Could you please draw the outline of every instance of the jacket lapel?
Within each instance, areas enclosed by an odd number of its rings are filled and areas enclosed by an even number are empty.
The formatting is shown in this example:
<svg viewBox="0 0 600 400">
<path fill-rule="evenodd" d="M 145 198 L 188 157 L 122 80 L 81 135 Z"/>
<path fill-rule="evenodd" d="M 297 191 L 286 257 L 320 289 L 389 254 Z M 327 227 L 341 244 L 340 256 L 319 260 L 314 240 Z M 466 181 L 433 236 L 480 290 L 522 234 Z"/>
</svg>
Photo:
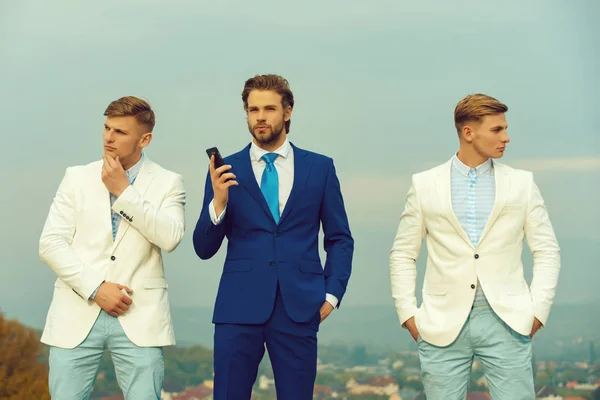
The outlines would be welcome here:
<svg viewBox="0 0 600 400">
<path fill-rule="evenodd" d="M 292 189 L 281 216 L 280 225 L 290 213 L 301 194 L 304 192 L 312 166 L 312 165 L 309 161 L 308 152 L 298 148 L 290 143 L 292 146 L 294 154 L 294 175 Z"/>
<path fill-rule="evenodd" d="M 436 178 L 436 187 L 442 211 L 463 240 L 473 247 L 473 245 L 469 239 L 467 234 L 462 227 L 455 214 L 452 205 L 451 182 L 451 172 L 452 160 L 443 165 L 438 172 Z"/>
<path fill-rule="evenodd" d="M 93 182 L 93 191 L 90 193 L 89 200 L 86 196 L 86 204 L 88 201 L 93 204 L 90 207 L 91 210 L 98 210 L 99 212 L 101 224 L 100 228 L 101 232 L 106 232 L 106 240 L 112 242 L 113 242 L 112 233 L 112 212 L 110 202 L 110 194 L 106 188 L 102 180 L 102 161 L 98 161 L 98 170 L 94 170 L 94 176 L 88 181 Z"/>
<path fill-rule="evenodd" d="M 494 162 L 495 192 L 495 198 L 494 205 L 479 241 L 480 244 L 498 217 L 505 204 L 510 185 L 510 182 L 508 178 L 508 169 L 503 166 L 502 164 Z"/>
<path fill-rule="evenodd" d="M 143 163 L 134 182 L 133 187 L 141 196 L 144 196 L 147 190 L 152 182 L 154 178 L 153 171 L 153 163 L 146 157 Z M 121 220 L 117 232 L 116 237 L 114 241 L 113 248 L 113 253 L 116 248 L 128 230 L 131 225 L 126 221 Z M 111 223 L 111 233 L 112 231 L 112 221 Z"/>
<path fill-rule="evenodd" d="M 237 158 L 238 162 L 234 165 L 232 165 L 232 172 L 236 175 L 236 179 L 239 184 L 244 187 L 255 200 L 268 217 L 275 223 L 275 221 L 269 209 L 263 194 L 258 184 L 252 168 L 250 157 L 250 144 L 245 149 L 238 153 Z"/>
</svg>

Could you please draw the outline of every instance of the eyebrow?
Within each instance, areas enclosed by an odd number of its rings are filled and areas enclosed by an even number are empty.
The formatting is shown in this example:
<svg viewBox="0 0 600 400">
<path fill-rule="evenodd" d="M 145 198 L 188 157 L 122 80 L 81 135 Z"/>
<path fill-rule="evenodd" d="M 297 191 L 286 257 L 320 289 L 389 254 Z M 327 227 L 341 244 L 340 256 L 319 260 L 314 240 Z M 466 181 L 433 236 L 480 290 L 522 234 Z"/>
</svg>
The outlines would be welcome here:
<svg viewBox="0 0 600 400">
<path fill-rule="evenodd" d="M 508 125 L 504 126 L 500 125 L 496 125 L 498 126 L 494 126 L 490 129 L 492 130 L 507 129 L 508 129 Z"/>
<path fill-rule="evenodd" d="M 128 132 L 122 129 L 114 128 L 111 127 L 105 123 L 104 126 L 106 128 L 111 129 L 111 128 L 118 132 L 119 132 L 123 133 L 128 134 Z"/>
<path fill-rule="evenodd" d="M 268 108 L 270 107 L 275 108 L 278 106 L 275 104 L 268 104 L 264 106 L 264 108 Z M 253 105 L 249 105 L 248 108 L 249 109 L 255 108 L 259 108 L 259 106 Z"/>
</svg>

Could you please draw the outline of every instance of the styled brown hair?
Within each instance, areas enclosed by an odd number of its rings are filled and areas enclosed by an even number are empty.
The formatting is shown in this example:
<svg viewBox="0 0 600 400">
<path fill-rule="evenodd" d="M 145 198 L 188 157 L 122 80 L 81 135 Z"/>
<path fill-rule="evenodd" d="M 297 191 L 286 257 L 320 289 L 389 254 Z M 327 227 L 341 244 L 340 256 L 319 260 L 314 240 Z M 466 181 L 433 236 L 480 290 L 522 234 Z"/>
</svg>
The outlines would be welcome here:
<svg viewBox="0 0 600 400">
<path fill-rule="evenodd" d="M 108 117 L 121 117 L 132 116 L 136 118 L 137 122 L 146 126 L 151 133 L 155 124 L 155 115 L 148 102 L 139 98 L 132 96 L 126 96 L 111 102 L 103 114 Z"/>
<path fill-rule="evenodd" d="M 242 98 L 244 106 L 244 110 L 247 110 L 248 106 L 248 96 L 252 90 L 274 91 L 282 97 L 282 106 L 285 110 L 289 105 L 293 110 L 294 102 L 293 92 L 290 89 L 288 81 L 284 78 L 278 75 L 272 74 L 267 74 L 265 75 L 256 75 L 255 77 L 248 79 L 245 83 L 242 93 Z M 286 133 L 290 132 L 291 119 L 285 122 Z"/>
<path fill-rule="evenodd" d="M 466 122 L 473 121 L 480 122 L 485 116 L 505 113 L 508 111 L 508 107 L 493 97 L 483 94 L 472 94 L 474 95 L 469 95 L 460 100 L 455 109 L 454 117 L 455 126 L 459 134 Z"/>
</svg>

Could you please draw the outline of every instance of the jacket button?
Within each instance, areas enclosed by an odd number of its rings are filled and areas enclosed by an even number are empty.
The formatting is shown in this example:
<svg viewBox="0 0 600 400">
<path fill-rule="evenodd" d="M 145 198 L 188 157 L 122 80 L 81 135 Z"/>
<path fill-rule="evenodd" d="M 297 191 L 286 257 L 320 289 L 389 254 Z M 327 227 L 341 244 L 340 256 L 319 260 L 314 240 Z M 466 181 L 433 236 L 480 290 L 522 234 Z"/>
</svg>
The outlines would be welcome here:
<svg viewBox="0 0 600 400">
<path fill-rule="evenodd" d="M 112 255 L 110 259 L 113 261 L 117 258 L 113 255 L 113 257 Z"/>
<path fill-rule="evenodd" d="M 276 237 L 280 237 L 280 233 L 278 232 L 276 232 Z"/>
<path fill-rule="evenodd" d="M 475 285 L 473 284 L 471 284 L 471 288 L 474 289 L 475 289 Z"/>
<path fill-rule="evenodd" d="M 476 253 L 474 256 L 475 259 L 478 259 L 479 257 L 478 253 L 477 255 Z"/>
<path fill-rule="evenodd" d="M 269 266 L 274 266 L 275 265 L 275 261 L 271 261 L 273 260 L 269 261 Z"/>
</svg>

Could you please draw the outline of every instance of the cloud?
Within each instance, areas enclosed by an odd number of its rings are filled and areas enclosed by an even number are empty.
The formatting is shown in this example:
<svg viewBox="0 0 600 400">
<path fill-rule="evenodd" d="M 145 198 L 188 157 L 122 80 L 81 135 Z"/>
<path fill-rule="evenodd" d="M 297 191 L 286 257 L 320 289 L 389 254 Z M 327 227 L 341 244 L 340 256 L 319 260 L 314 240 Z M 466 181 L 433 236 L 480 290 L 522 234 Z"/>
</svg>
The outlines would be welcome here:
<svg viewBox="0 0 600 400">
<path fill-rule="evenodd" d="M 576 158 L 559 158 L 537 159 L 528 160 L 524 159 L 518 160 L 514 160 L 508 164 L 514 167 L 535 172 L 554 172 L 577 171 L 591 171 L 600 170 L 600 158 L 594 157 L 578 157 Z"/>
<path fill-rule="evenodd" d="M 226 24 L 233 27 L 248 26 L 280 27 L 286 29 L 324 28 L 331 32 L 336 32 L 341 28 L 353 31 L 363 28 L 372 30 L 381 29 L 382 25 L 396 29 L 409 25 L 419 27 L 424 22 L 450 22 L 457 19 L 479 22 L 478 12 L 486 15 L 486 23 L 506 23 L 507 19 L 511 21 L 530 22 L 539 17 L 537 12 L 523 12 L 522 4 L 515 2 L 505 4 L 500 12 L 483 3 L 469 0 L 460 7 L 435 1 L 417 2 L 399 2 L 395 0 L 379 0 L 375 5 L 367 2 L 349 2 L 342 0 L 333 0 L 326 3 L 316 0 L 293 3 L 276 0 L 263 0 L 259 3 L 237 0 L 215 1 L 181 0 L 177 2 L 166 2 L 159 0 L 143 0 L 94 2 L 82 2 L 78 0 L 61 0 L 50 3 L 35 3 L 31 0 L 24 0 L 4 11 L 12 17 L 4 22 L 10 26 L 10 32 L 33 34 L 39 37 L 77 37 L 96 38 L 113 44 L 115 39 L 128 40 L 146 40 L 150 37 L 155 37 L 165 30 L 176 32 L 192 27 L 200 21 L 205 24 L 209 21 L 218 25 Z M 468 8 L 470 12 L 463 12 Z"/>
<path fill-rule="evenodd" d="M 387 224 L 395 225 L 404 207 L 405 197 L 410 185 L 411 177 L 407 175 L 399 176 L 381 176 L 381 174 L 374 174 L 372 175 L 364 174 L 357 176 L 351 176 L 346 179 L 340 177 L 341 185 L 345 203 L 351 224 L 363 226 L 379 226 Z"/>
</svg>

